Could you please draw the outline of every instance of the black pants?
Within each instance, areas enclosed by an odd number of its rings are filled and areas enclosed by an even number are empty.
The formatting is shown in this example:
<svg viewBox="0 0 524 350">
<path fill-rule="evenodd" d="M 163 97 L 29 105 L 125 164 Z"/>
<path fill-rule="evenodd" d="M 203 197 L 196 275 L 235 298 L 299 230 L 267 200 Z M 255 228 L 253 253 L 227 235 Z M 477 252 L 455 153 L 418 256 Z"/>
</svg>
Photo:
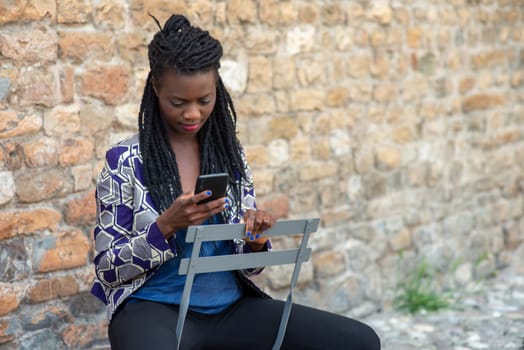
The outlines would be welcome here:
<svg viewBox="0 0 524 350">
<path fill-rule="evenodd" d="M 234 350 L 271 349 L 277 335 L 284 302 L 279 300 L 250 297 L 243 297 L 228 309 L 218 315 L 205 315 L 189 311 L 186 317 L 182 337 L 182 349 L 221 349 Z M 311 308 L 294 303 L 281 349 L 306 350 L 311 349 L 334 350 L 338 349 L 351 350 L 380 350 L 380 341 L 373 329 L 358 321 L 335 314 Z M 178 307 L 149 301 L 142 301 L 126 305 L 116 313 L 109 326 L 109 336 L 112 350 L 140 350 L 175 349 L 177 341 L 175 332 L 178 314 Z"/>
</svg>

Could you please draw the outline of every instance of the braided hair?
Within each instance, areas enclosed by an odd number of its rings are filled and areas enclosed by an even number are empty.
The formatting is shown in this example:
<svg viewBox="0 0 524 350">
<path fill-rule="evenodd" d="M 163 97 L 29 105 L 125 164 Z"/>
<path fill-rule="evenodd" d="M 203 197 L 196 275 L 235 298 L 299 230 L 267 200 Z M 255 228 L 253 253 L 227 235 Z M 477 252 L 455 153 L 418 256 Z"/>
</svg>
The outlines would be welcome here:
<svg viewBox="0 0 524 350">
<path fill-rule="evenodd" d="M 164 72 L 170 70 L 183 74 L 192 74 L 215 69 L 217 74 L 216 93 L 216 102 L 210 116 L 199 132 L 200 162 L 200 174 L 223 172 L 229 173 L 231 193 L 235 202 L 241 202 L 241 180 L 250 182 L 246 173 L 240 144 L 236 135 L 236 114 L 231 97 L 225 87 L 218 73 L 219 61 L 223 53 L 221 44 L 206 31 L 194 26 L 182 15 L 172 15 L 162 28 L 156 18 L 152 16 L 161 30 L 154 35 L 148 47 L 148 54 L 150 69 L 140 106 L 139 117 L 139 138 L 144 170 L 144 180 L 149 189 L 153 203 L 160 212 L 165 211 L 182 192 L 182 188 L 175 154 L 169 143 L 159 112 L 158 100 L 153 88 L 153 79 L 158 80 Z M 237 205 L 238 212 L 241 206 Z"/>
</svg>

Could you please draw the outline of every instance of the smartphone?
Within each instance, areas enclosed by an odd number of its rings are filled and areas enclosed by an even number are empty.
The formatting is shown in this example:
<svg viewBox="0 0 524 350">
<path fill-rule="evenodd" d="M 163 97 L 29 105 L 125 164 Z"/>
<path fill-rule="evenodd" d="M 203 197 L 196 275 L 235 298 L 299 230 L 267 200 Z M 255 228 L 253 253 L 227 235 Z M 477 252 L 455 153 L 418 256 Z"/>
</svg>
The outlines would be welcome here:
<svg viewBox="0 0 524 350">
<path fill-rule="evenodd" d="M 209 197 L 197 203 L 200 204 L 205 203 L 226 196 L 226 194 L 229 177 L 227 173 L 217 173 L 215 174 L 200 175 L 197 180 L 194 193 L 196 194 L 206 190 L 212 191 L 212 195 Z"/>
</svg>

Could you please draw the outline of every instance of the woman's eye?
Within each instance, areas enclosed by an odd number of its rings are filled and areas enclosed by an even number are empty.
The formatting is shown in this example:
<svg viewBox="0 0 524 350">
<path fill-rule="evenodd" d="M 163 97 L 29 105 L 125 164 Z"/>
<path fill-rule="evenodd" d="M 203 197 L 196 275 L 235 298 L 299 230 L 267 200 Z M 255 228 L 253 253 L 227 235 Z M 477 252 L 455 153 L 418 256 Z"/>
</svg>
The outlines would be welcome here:
<svg viewBox="0 0 524 350">
<path fill-rule="evenodd" d="M 207 104 L 211 102 L 211 99 L 207 98 L 206 99 L 202 99 L 201 98 L 200 103 L 203 105 Z"/>
<path fill-rule="evenodd" d="M 171 101 L 171 105 L 175 107 L 179 107 L 183 106 L 183 102 L 177 101 Z"/>
</svg>

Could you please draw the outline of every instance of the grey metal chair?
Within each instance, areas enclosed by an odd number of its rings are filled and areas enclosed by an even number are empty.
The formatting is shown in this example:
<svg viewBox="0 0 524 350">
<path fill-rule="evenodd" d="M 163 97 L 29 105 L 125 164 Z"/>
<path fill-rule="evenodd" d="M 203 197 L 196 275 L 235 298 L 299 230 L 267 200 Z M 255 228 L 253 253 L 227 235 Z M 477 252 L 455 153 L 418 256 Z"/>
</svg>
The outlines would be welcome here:
<svg viewBox="0 0 524 350">
<path fill-rule="evenodd" d="M 290 283 L 289 292 L 282 315 L 279 330 L 272 350 L 280 349 L 285 333 L 293 300 L 293 290 L 300 272 L 301 264 L 309 260 L 312 249 L 307 247 L 310 233 L 317 231 L 319 223 L 319 218 L 312 219 L 286 220 L 278 221 L 268 230 L 262 234 L 269 237 L 302 234 L 302 239 L 298 247 L 292 249 L 274 250 L 267 252 L 257 252 L 245 254 L 233 254 L 229 255 L 200 257 L 199 253 L 202 242 L 209 241 L 240 239 L 245 238 L 245 224 L 233 224 L 190 226 L 187 231 L 186 238 L 186 243 L 194 243 L 191 257 L 182 259 L 179 270 L 179 274 L 187 276 L 181 300 L 176 331 L 177 339 L 177 350 L 180 347 L 184 323 L 188 309 L 194 276 L 198 273 L 217 272 L 286 264 L 295 264 Z"/>
</svg>

